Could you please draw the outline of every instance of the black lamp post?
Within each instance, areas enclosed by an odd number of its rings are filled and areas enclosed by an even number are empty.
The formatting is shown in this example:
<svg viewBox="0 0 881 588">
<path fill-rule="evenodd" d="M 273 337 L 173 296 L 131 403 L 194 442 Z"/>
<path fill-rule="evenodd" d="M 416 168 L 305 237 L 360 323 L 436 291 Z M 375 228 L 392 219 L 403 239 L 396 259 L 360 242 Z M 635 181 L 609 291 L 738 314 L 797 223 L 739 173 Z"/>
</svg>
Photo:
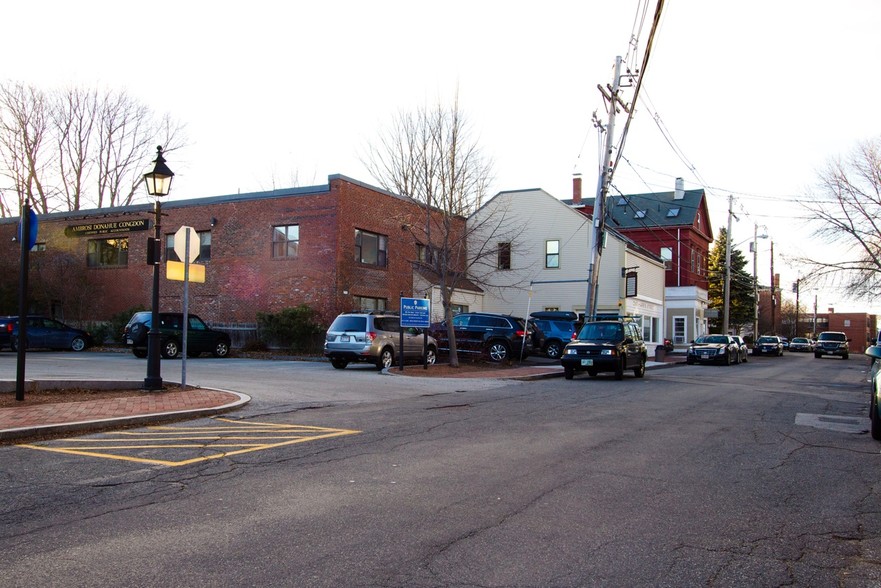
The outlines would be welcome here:
<svg viewBox="0 0 881 588">
<path fill-rule="evenodd" d="M 144 175 L 147 191 L 152 196 L 156 196 L 155 206 L 154 237 L 148 239 L 148 264 L 153 264 L 152 308 L 151 325 L 148 335 L 147 375 L 144 381 L 144 388 L 150 390 L 162 390 L 162 380 L 160 366 L 159 298 L 160 267 L 161 263 L 161 234 L 160 230 L 161 210 L 160 197 L 168 195 L 174 174 L 167 166 L 162 153 L 162 147 L 158 146 L 154 167 L 152 171 Z"/>
</svg>

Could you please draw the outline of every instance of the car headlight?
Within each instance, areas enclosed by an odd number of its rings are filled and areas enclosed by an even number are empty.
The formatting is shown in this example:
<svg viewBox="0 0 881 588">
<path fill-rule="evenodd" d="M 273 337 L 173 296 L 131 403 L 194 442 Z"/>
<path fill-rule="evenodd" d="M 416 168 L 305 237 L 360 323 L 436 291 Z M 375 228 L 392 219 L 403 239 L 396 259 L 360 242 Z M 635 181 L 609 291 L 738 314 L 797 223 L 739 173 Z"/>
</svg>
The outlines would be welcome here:
<svg viewBox="0 0 881 588">
<path fill-rule="evenodd" d="M 614 353 L 614 351 L 610 349 L 604 349 L 601 351 L 601 355 L 613 355 Z"/>
<path fill-rule="evenodd" d="M 577 354 L 577 350 L 575 348 L 571 348 L 567 346 L 564 350 L 564 354 L 569 355 L 573 355 Z"/>
</svg>

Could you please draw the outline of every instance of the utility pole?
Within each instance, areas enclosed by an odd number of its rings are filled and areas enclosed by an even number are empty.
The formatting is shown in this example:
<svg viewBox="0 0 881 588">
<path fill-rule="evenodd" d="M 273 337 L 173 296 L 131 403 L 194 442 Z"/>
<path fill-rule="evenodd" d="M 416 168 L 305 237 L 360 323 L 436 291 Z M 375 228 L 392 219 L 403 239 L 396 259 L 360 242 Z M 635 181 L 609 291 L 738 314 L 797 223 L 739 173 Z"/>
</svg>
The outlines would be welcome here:
<svg viewBox="0 0 881 588">
<path fill-rule="evenodd" d="M 622 61 L 622 57 L 617 55 L 615 63 L 614 78 L 608 95 L 602 87 L 598 86 L 601 92 L 609 103 L 609 118 L 606 131 L 606 139 L 602 167 L 600 171 L 600 183 L 593 213 L 593 261 L 589 268 L 589 282 L 586 303 L 586 321 L 596 318 L 599 278 L 601 257 L 605 239 L 605 202 L 607 198 L 612 177 L 611 157 L 614 146 L 614 129 L 616 113 L 619 105 L 620 74 Z"/>
<path fill-rule="evenodd" d="M 774 273 L 774 264 L 773 241 L 770 242 L 770 260 L 771 280 L 770 284 L 771 298 L 770 304 L 771 314 L 771 335 L 776 334 L 776 285 Z"/>
<path fill-rule="evenodd" d="M 800 336 L 799 327 L 798 329 L 799 321 L 799 298 L 800 284 L 801 278 L 799 277 L 794 284 L 794 288 L 796 296 L 795 322 L 795 328 L 794 333 L 790 336 Z"/>
<path fill-rule="evenodd" d="M 753 336 L 753 341 L 757 340 L 759 336 L 759 300 L 758 293 L 757 270 L 757 242 L 758 236 L 757 223 L 754 223 L 754 237 L 752 245 L 753 259 L 754 298 L 754 313 Z"/>
<path fill-rule="evenodd" d="M 723 334 L 729 334 L 730 297 L 730 283 L 731 245 L 732 217 L 734 216 L 732 211 L 733 201 L 733 195 L 729 195 L 728 226 L 727 224 L 726 247 L 725 274 L 724 283 L 724 303 Z"/>
</svg>

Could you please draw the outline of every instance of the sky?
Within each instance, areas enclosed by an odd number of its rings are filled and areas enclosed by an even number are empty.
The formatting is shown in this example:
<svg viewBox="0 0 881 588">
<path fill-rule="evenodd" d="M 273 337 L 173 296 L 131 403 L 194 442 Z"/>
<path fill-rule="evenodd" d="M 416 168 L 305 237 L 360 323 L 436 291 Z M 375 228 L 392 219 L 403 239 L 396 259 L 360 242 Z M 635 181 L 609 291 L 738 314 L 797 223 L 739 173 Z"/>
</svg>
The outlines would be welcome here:
<svg viewBox="0 0 881 588">
<path fill-rule="evenodd" d="M 50 89 L 72 85 L 123 90 L 159 114 L 168 113 L 186 126 L 187 146 L 168 155 L 168 166 L 176 173 L 171 200 L 326 183 L 328 175 L 342 174 L 376 186 L 362 161 L 367 148 L 398 113 L 452 102 L 456 96 L 484 153 L 492 159 L 495 175 L 491 192 L 540 188 L 561 199 L 571 198 L 573 173 L 581 173 L 585 187 L 596 184 L 600 152 L 593 114 L 606 121 L 606 108 L 596 85 L 611 84 L 616 55 L 634 70 L 641 64 L 658 0 L 506 1 L 446 0 L 442 2 L 324 0 L 320 2 L 175 2 L 155 0 L 147 4 L 88 0 L 75 2 L 39 1 L 2 7 L 4 58 L 0 63 L 0 78 Z M 727 226 L 729 194 L 733 196 L 732 241 L 745 255 L 753 272 L 749 243 L 755 230 L 769 237 L 758 241 L 757 271 L 760 283 L 769 284 L 772 264 L 786 293 L 800 274 L 792 259 L 817 252 L 816 242 L 799 201 L 816 184 L 817 174 L 830 159 L 847 156 L 860 142 L 881 137 L 881 81 L 876 64 L 881 51 L 881 3 L 874 0 L 740 0 L 666 0 L 612 193 L 672 191 L 676 177 L 683 177 L 686 189 L 706 189 L 714 231 Z M 801 292 L 801 304 L 845 311 L 881 313 L 881 301 L 850 301 L 841 292 L 825 288 Z M 619 116 L 616 137 L 624 126 Z"/>
</svg>

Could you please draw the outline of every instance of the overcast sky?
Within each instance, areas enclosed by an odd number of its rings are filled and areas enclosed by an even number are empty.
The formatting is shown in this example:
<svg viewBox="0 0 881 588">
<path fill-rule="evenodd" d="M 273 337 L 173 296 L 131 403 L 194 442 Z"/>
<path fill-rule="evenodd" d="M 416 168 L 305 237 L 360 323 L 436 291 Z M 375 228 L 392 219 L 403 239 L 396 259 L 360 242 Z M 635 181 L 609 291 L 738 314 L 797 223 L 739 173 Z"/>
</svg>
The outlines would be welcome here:
<svg viewBox="0 0 881 588">
<path fill-rule="evenodd" d="M 396 113 L 458 98 L 485 152 L 495 161 L 494 192 L 539 187 L 561 199 L 570 198 L 573 172 L 581 172 L 586 187 L 597 182 L 598 136 L 591 119 L 595 110 L 605 120 L 606 112 L 597 85 L 611 83 L 615 56 L 629 57 L 627 66 L 639 67 L 657 0 L 580 1 L 446 1 L 198 2 L 39 1 L 3 7 L 1 78 L 51 88 L 68 85 L 122 89 L 160 114 L 167 112 L 186 125 L 189 146 L 168 156 L 176 176 L 172 200 L 226 194 L 326 182 L 336 172 L 375 185 L 359 159 L 368 144 Z M 881 50 L 881 3 L 874 0 L 740 0 L 666 0 L 639 101 L 614 184 L 623 193 L 672 190 L 676 176 L 684 177 L 686 188 L 706 188 L 714 230 L 726 227 L 728 194 L 735 195 L 734 244 L 751 239 L 755 224 L 767 226 L 768 240 L 759 240 L 759 282 L 770 283 L 770 241 L 774 244 L 774 268 L 786 289 L 799 275 L 786 257 L 812 253 L 811 238 L 798 203 L 828 159 L 848 154 L 859 142 L 881 136 L 881 78 L 876 67 Z M 854 304 L 832 290 L 818 293 L 819 309 L 881 311 L 881 304 Z M 646 18 L 635 48 L 630 42 L 643 9 Z"/>
</svg>

